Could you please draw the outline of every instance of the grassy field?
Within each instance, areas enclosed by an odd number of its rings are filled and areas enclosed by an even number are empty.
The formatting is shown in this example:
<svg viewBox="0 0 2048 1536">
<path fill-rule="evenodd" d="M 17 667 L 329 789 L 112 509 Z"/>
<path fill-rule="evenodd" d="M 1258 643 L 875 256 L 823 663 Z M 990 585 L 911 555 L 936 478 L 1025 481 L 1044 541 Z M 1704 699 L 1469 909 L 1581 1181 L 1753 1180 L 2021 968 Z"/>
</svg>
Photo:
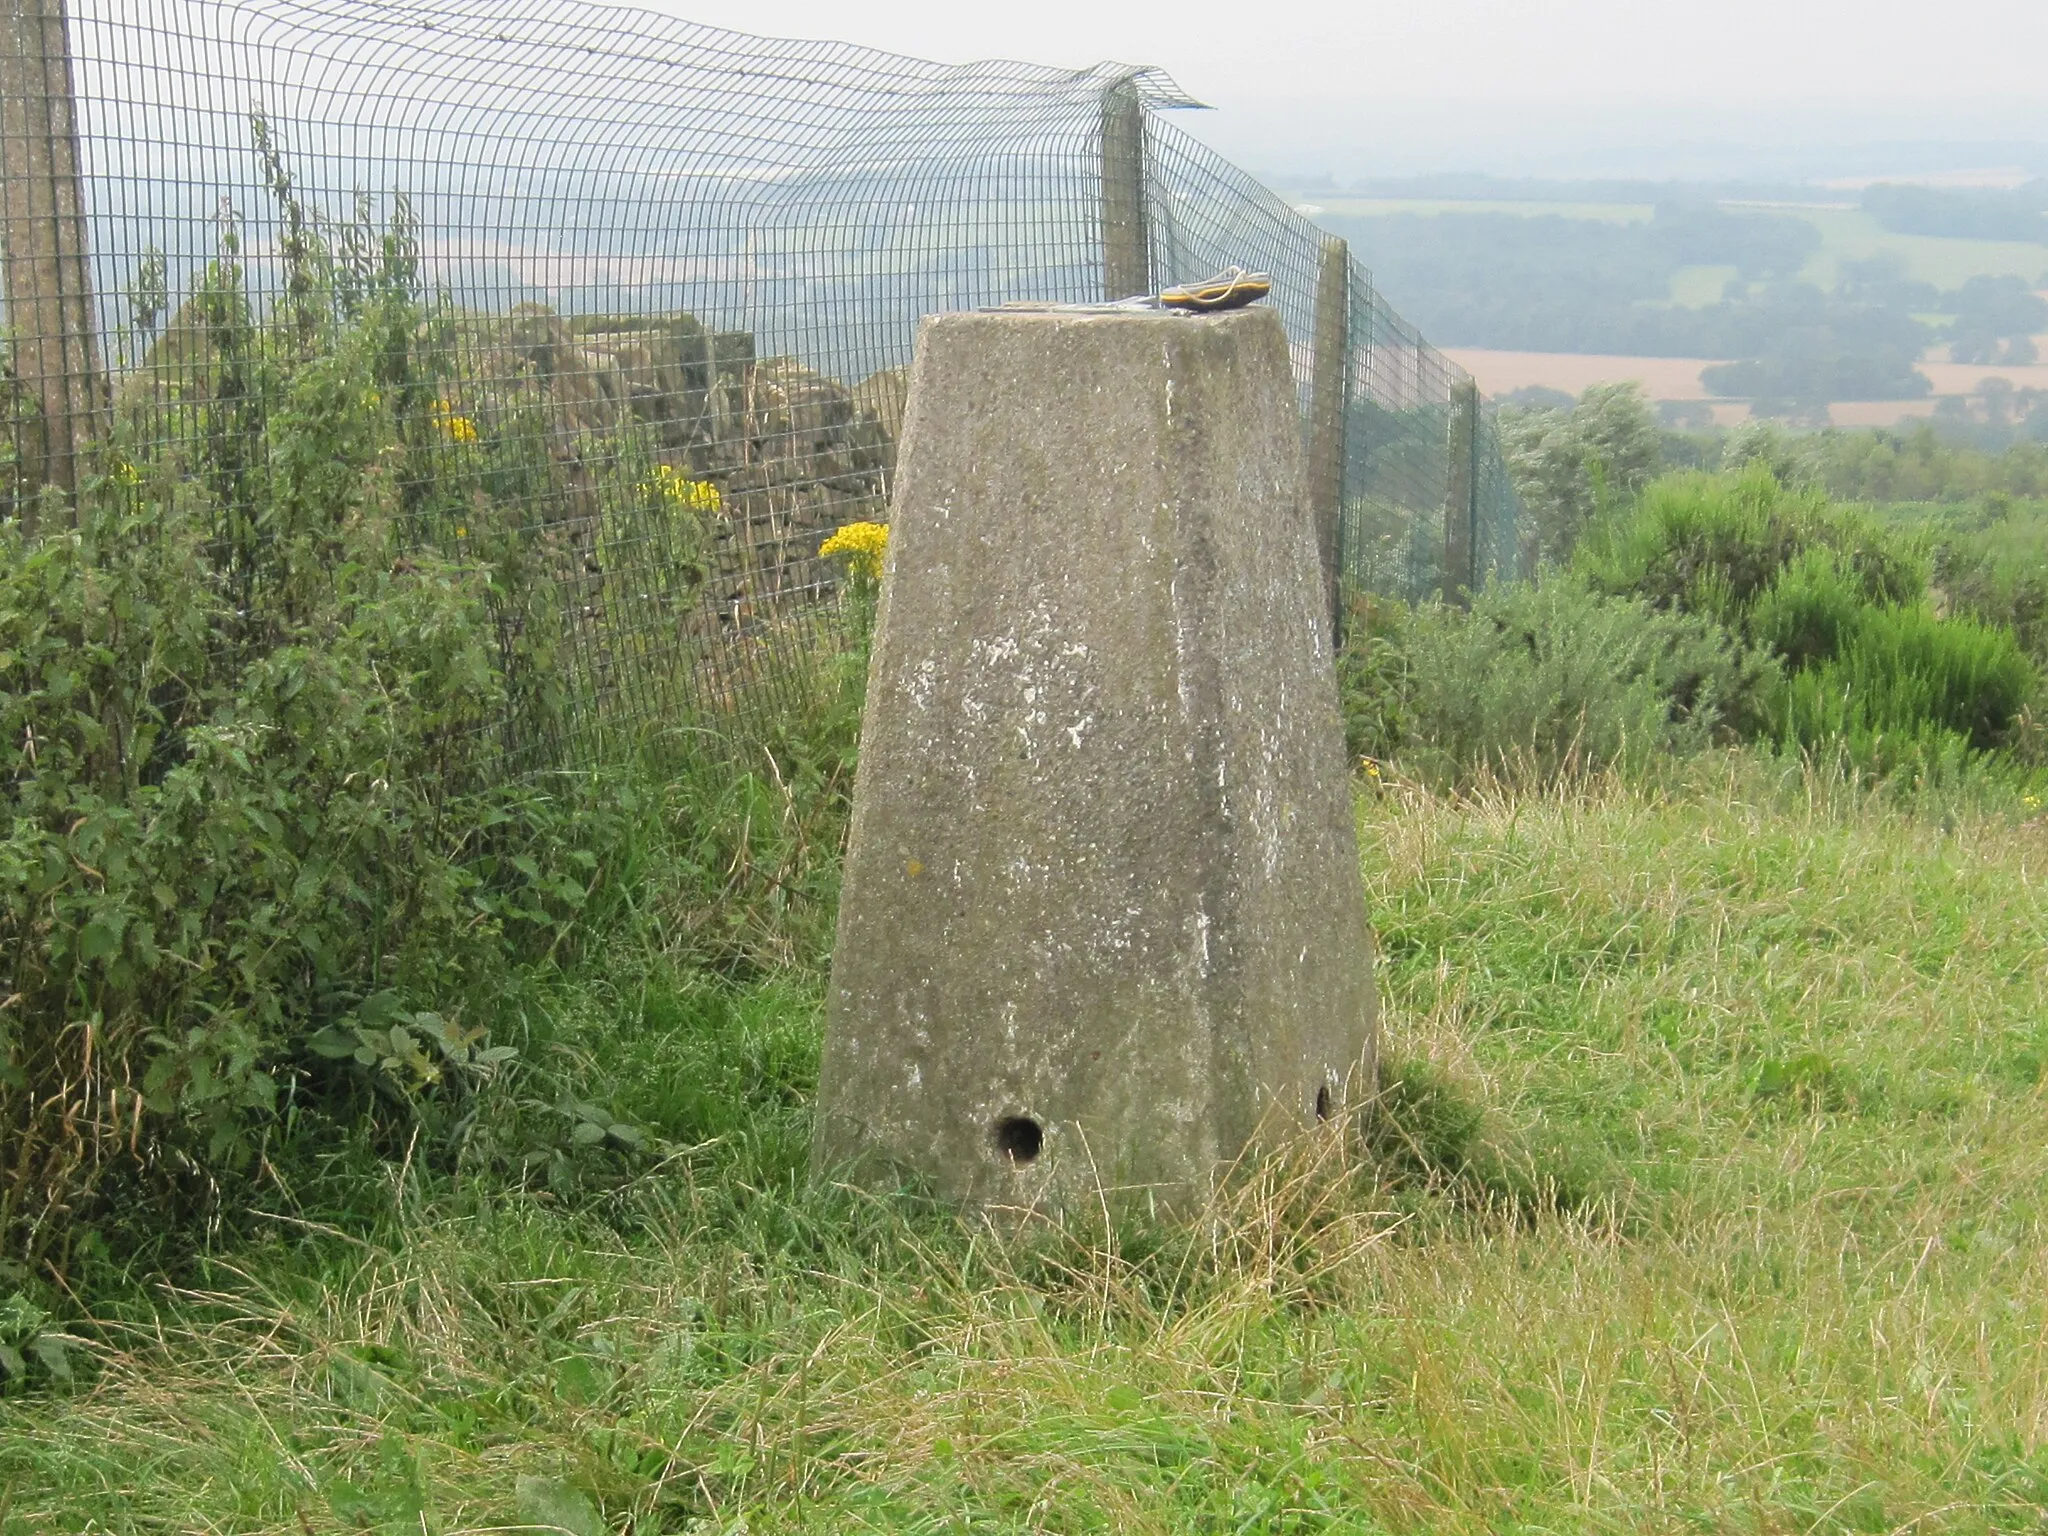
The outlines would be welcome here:
<svg viewBox="0 0 2048 1536">
<path fill-rule="evenodd" d="M 1680 268 L 1671 278 L 1671 297 L 1673 302 L 1689 308 L 1701 308 L 1720 301 L 1724 297 L 1728 284 L 1740 275 L 1737 267 L 1730 265 L 1695 265 Z"/>
<path fill-rule="evenodd" d="M 534 1000 L 531 1047 L 593 1063 L 611 1084 L 609 1105 L 679 1148 L 598 1200 L 469 1184 L 405 1160 L 374 1209 L 286 1212 L 182 1281 L 106 1307 L 75 1393 L 0 1400 L 0 1530 L 7 1532 L 653 1531 L 1617 1532 L 2014 1531 L 2048 1524 L 2048 968 L 2048 830 L 2029 811 L 1903 810 L 1740 756 L 1657 792 L 1611 784 L 1449 799 L 1398 789 L 1360 806 L 1393 1073 L 1369 1157 L 1341 1140 L 1299 1147 L 1182 1230 L 962 1222 L 903 1200 L 806 1191 L 801 1172 L 822 982 L 809 968 L 735 987 L 624 955 Z"/>
<path fill-rule="evenodd" d="M 1807 263 L 1800 276 L 1826 289 L 1833 287 L 1843 261 L 1864 260 L 1881 253 L 1894 253 L 1903 259 L 1909 276 L 1947 290 L 1959 287 L 1971 277 L 2016 275 L 2038 285 L 2048 270 L 2048 246 L 2025 242 L 2008 242 L 1909 235 L 1884 230 L 1871 216 L 1859 210 L 1814 209 L 1797 212 L 1819 231 L 1824 242 Z"/>
<path fill-rule="evenodd" d="M 1903 259 L 1909 276 L 1952 290 L 1976 275 L 2018 275 L 2037 285 L 2048 273 L 2048 247 L 2033 243 L 1906 235 L 1884 230 L 1873 217 L 1854 207 L 1729 204 L 1730 209 L 1806 220 L 1819 231 L 1823 241 L 1799 275 L 1825 289 L 1833 289 L 1842 263 L 1891 252 Z M 1648 222 L 1655 211 L 1651 204 L 1627 203 L 1349 198 L 1338 194 L 1286 194 L 1290 203 L 1314 205 L 1324 216 L 1353 217 L 1404 214 L 1488 213 L 1535 217 L 1549 216 L 1620 224 Z M 1674 278 L 1673 300 L 1697 306 L 1719 299 L 1729 268 L 1687 268 Z"/>
</svg>

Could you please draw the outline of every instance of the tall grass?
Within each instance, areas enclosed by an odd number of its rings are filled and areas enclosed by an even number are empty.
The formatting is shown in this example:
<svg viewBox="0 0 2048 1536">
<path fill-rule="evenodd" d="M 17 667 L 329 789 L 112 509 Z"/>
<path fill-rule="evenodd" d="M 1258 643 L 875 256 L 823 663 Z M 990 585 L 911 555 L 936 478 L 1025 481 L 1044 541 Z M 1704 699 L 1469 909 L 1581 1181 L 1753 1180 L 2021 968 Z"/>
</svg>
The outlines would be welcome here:
<svg viewBox="0 0 2048 1536">
<path fill-rule="evenodd" d="M 1717 754 L 1654 793 L 1611 781 L 1375 794 L 1360 809 L 1396 1087 L 1368 1142 L 1312 1141 L 1226 1190 L 1206 1219 L 1177 1229 L 957 1219 L 914 1202 L 807 1188 L 801 1158 L 820 1007 L 815 969 L 722 982 L 663 968 L 656 945 L 533 994 L 534 1048 L 576 1058 L 584 1094 L 662 1145 L 595 1202 L 401 1163 L 349 1211 L 287 1210 L 176 1286 L 132 1293 L 78 1327 L 79 1388 L 0 1403 L 0 1530 L 1139 1531 L 2007 1531 L 2048 1512 L 2048 1137 L 2041 1112 L 2048 978 L 2038 963 L 2048 830 L 1994 811 L 1906 817 L 1849 780 Z"/>
</svg>

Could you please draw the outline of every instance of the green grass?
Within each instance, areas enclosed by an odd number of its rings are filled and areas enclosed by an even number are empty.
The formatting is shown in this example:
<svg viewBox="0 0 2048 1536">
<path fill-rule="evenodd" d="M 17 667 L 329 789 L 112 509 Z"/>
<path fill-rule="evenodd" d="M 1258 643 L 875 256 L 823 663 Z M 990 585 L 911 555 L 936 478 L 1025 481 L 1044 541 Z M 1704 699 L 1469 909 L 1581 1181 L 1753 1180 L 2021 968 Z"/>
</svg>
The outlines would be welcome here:
<svg viewBox="0 0 2048 1536">
<path fill-rule="evenodd" d="M 1192 1230 L 1001 1229 L 890 1200 L 806 1191 L 801 1170 L 821 996 L 814 969 L 719 984 L 632 956 L 536 999 L 531 1049 L 575 1066 L 611 1108 L 669 1141 L 667 1153 L 594 1196 L 457 1179 L 409 1160 L 329 1217 L 284 1211 L 183 1279 L 103 1305 L 75 1391 L 0 1401 L 0 1531 L 898 1531 L 2015 1531 L 2048 1521 L 2048 1105 L 2046 827 L 1992 811 L 1930 807 L 1916 815 L 1738 756 L 1659 792 L 1607 784 L 1445 799 L 1400 789 L 1360 807 L 1398 1114 L 1375 1132 L 1382 1172 L 1340 1144 L 1309 1145 L 1232 1192 Z"/>
</svg>

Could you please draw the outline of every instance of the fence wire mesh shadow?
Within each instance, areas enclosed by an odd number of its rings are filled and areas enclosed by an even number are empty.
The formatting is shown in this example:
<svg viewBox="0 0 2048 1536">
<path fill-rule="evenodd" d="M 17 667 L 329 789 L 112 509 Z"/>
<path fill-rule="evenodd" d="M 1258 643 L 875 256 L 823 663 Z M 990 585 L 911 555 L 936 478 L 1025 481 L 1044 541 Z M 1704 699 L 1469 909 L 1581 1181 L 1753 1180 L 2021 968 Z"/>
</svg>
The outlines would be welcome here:
<svg viewBox="0 0 2048 1536">
<path fill-rule="evenodd" d="M 1363 588 L 1409 598 L 1474 586 L 1517 561 L 1517 511 L 1493 432 L 1464 376 L 1402 323 L 1338 244 L 1159 114 L 1190 103 L 1159 73 L 1107 65 L 1079 73 L 1003 62 L 946 67 L 839 44 L 748 38 L 664 17 L 560 0 L 70 0 L 15 0 L 0 61 L 8 345 L 0 493 L 24 524 L 57 516 L 91 476 L 121 475 L 212 520 L 229 575 L 276 487 L 274 418 L 293 407 L 287 381 L 322 355 L 356 348 L 374 377 L 377 491 L 414 542 L 498 571 L 511 696 L 531 704 L 502 741 L 515 765 L 584 760 L 614 738 L 685 723 L 735 731 L 806 696 L 857 629 L 841 569 L 818 552 L 833 529 L 884 519 L 915 324 L 924 313 L 1018 302 L 1099 302 L 1236 263 L 1268 271 L 1293 345 L 1320 511 L 1337 564 Z"/>
</svg>

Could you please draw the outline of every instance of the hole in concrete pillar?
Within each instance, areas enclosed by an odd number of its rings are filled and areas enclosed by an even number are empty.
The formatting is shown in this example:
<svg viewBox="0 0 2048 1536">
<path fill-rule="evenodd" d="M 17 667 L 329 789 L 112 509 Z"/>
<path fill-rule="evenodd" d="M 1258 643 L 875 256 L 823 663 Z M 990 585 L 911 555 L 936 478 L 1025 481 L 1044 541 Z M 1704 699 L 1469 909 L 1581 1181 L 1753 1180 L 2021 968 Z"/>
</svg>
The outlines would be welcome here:
<svg viewBox="0 0 2048 1536">
<path fill-rule="evenodd" d="M 1314 1103 L 1315 1118 L 1320 1122 L 1329 1119 L 1332 1107 L 1332 1099 L 1328 1084 L 1318 1085 Z"/>
<path fill-rule="evenodd" d="M 1043 1127 L 1035 1120 L 1026 1116 L 1007 1116 L 996 1121 L 993 1134 L 997 1152 L 1017 1166 L 1029 1165 L 1039 1156 L 1043 1142 Z"/>
</svg>

